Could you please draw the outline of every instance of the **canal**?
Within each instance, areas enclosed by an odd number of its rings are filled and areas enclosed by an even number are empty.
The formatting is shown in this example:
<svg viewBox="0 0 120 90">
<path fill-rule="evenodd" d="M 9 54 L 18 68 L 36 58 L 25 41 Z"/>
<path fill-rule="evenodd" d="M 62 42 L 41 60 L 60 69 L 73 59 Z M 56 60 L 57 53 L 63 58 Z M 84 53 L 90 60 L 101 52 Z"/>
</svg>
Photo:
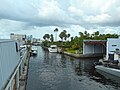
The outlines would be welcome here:
<svg viewBox="0 0 120 90">
<path fill-rule="evenodd" d="M 113 81 L 106 80 L 98 75 L 94 75 L 93 62 L 97 60 L 81 60 L 73 58 L 70 57 L 65 55 L 54 53 L 49 53 L 49 52 L 44 50 L 40 47 L 38 45 L 38 55 L 35 57 L 31 57 L 29 63 L 28 76 L 26 90 L 120 90 L 120 88 L 119 84 L 115 83 L 111 82 Z"/>
</svg>

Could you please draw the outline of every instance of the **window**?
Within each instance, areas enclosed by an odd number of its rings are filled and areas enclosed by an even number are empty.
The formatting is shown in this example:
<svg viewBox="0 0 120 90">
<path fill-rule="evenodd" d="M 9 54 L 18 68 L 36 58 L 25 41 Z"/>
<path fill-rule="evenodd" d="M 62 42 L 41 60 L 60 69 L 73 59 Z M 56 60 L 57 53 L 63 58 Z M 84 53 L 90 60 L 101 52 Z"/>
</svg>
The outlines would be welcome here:
<svg viewBox="0 0 120 90">
<path fill-rule="evenodd" d="M 118 47 L 117 49 L 116 47 L 116 51 L 119 51 Z"/>
<path fill-rule="evenodd" d="M 111 45 L 114 46 L 118 46 L 116 45 Z"/>
</svg>

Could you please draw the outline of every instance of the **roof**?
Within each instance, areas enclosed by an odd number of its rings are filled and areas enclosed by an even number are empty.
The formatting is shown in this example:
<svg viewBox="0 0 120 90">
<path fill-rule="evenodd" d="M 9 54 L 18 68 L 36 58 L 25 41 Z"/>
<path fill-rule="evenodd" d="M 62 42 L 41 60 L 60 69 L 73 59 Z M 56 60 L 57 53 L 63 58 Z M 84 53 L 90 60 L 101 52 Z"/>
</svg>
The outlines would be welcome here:
<svg viewBox="0 0 120 90">
<path fill-rule="evenodd" d="M 7 42 L 13 42 L 13 40 L 9 39 L 0 39 L 0 43 Z"/>
<path fill-rule="evenodd" d="M 107 40 L 84 40 L 83 42 L 86 44 L 106 44 Z"/>
</svg>

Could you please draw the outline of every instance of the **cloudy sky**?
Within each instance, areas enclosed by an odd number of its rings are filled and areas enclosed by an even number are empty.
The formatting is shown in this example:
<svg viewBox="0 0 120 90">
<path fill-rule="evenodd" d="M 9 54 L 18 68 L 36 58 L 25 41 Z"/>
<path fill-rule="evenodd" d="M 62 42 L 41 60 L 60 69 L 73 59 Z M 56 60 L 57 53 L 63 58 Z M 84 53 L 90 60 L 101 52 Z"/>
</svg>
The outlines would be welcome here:
<svg viewBox="0 0 120 90">
<path fill-rule="evenodd" d="M 59 33 L 64 29 L 73 36 L 78 35 L 78 32 L 83 32 L 86 30 L 90 33 L 91 33 L 98 30 L 101 32 L 99 33 L 115 33 L 120 34 L 119 32 L 120 28 L 120 0 L 0 0 L 0 38 L 9 38 L 10 33 L 17 33 L 31 35 L 31 33 L 34 37 L 43 39 L 42 38 L 45 33 L 54 34 L 54 29 L 57 27 L 59 29 Z"/>
</svg>

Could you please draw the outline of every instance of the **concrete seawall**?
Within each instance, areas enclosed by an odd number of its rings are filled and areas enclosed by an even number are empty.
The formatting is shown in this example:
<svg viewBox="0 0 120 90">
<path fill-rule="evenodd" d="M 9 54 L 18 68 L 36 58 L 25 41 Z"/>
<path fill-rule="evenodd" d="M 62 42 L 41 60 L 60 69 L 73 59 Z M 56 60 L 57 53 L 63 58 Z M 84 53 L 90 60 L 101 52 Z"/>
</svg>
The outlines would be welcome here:
<svg viewBox="0 0 120 90">
<path fill-rule="evenodd" d="M 62 51 L 57 52 L 60 53 L 73 57 L 78 58 L 88 59 L 89 58 L 95 58 L 99 59 L 103 58 L 103 54 L 102 53 L 92 54 L 84 54 L 86 55 L 80 54 L 75 54 L 67 52 L 60 50 Z M 42 47 L 44 50 L 48 50 L 48 47 L 46 47 L 42 46 Z"/>
<path fill-rule="evenodd" d="M 80 54 L 74 54 L 67 52 L 63 52 L 63 54 L 73 57 L 78 58 L 82 58 L 86 59 L 91 58 L 99 58 L 97 59 L 103 58 L 103 54 L 100 53 L 96 54 L 84 54 L 86 55 Z"/>
</svg>

